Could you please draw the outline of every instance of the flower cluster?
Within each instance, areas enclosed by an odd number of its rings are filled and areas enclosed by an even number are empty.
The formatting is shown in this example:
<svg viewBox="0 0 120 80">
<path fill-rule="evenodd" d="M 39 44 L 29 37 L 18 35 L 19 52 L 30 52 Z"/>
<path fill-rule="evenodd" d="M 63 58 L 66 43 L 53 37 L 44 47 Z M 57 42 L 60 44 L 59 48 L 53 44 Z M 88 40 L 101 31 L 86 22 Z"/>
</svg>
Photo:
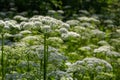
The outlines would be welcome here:
<svg viewBox="0 0 120 80">
<path fill-rule="evenodd" d="M 71 73 L 78 72 L 80 74 L 86 74 L 88 71 L 90 74 L 94 74 L 104 72 L 108 72 L 108 73 L 112 71 L 112 67 L 111 64 L 110 64 L 106 61 L 98 58 L 92 57 L 94 58 L 86 58 L 81 61 L 77 61 L 71 65 L 69 67 L 67 71 L 67 72 L 71 72 L 69 73 L 73 72 Z"/>
</svg>

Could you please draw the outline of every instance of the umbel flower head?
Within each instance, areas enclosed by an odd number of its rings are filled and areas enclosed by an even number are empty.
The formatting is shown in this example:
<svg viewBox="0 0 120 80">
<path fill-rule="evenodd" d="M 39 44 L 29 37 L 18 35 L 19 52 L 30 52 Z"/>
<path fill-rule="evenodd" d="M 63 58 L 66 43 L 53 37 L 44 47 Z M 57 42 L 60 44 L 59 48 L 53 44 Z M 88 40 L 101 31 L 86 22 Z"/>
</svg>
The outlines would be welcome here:
<svg viewBox="0 0 120 80">
<path fill-rule="evenodd" d="M 51 27 L 49 25 L 45 25 L 42 27 L 42 31 L 45 33 L 49 33 L 51 31 Z"/>
<path fill-rule="evenodd" d="M 68 33 L 68 30 L 65 28 L 60 28 L 59 31 L 61 34 L 66 33 Z"/>
<path fill-rule="evenodd" d="M 15 20 L 20 21 L 26 21 L 28 19 L 24 17 L 19 15 L 16 15 L 14 18 Z"/>
<path fill-rule="evenodd" d="M 6 25 L 6 22 L 2 20 L 0 20 L 0 33 L 3 33 L 10 29 L 10 27 Z"/>
<path fill-rule="evenodd" d="M 65 22 L 71 26 L 77 26 L 81 23 L 77 20 L 67 20 L 69 21 Z"/>
<path fill-rule="evenodd" d="M 75 32 L 71 32 L 73 31 L 61 34 L 61 38 L 64 40 L 68 40 L 80 38 L 81 36 L 81 35 Z"/>
<path fill-rule="evenodd" d="M 3 20 L 0 20 L 0 25 L 2 28 L 6 25 L 5 24 Z"/>
<path fill-rule="evenodd" d="M 77 61 L 71 65 L 69 67 L 67 71 L 68 72 L 72 73 L 77 72 L 79 73 L 77 74 L 84 74 L 88 72 L 90 73 L 88 74 L 93 74 L 98 73 L 98 74 L 102 72 L 107 72 L 108 73 L 112 71 L 112 67 L 111 64 L 110 64 L 106 61 L 105 60 L 93 57 L 94 58 L 86 58 L 81 61 Z"/>
</svg>

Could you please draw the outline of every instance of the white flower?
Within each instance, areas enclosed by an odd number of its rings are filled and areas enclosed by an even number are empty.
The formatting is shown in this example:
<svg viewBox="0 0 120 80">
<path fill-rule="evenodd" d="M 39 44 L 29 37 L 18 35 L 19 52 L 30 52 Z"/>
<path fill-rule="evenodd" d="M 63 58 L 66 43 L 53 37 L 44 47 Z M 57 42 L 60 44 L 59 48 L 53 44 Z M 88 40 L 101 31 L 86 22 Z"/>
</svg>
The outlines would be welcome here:
<svg viewBox="0 0 120 80">
<path fill-rule="evenodd" d="M 38 21 L 36 21 L 35 20 L 34 25 L 38 27 L 42 26 L 42 22 Z"/>
<path fill-rule="evenodd" d="M 12 44 L 12 46 L 17 47 L 25 47 L 26 45 L 26 43 L 24 42 L 16 42 Z"/>
<path fill-rule="evenodd" d="M 51 51 L 48 59 L 48 61 L 57 66 L 61 66 L 63 61 L 67 60 L 65 59 L 67 58 L 60 53 L 56 51 L 52 52 Z"/>
<path fill-rule="evenodd" d="M 110 40 L 110 44 L 115 47 L 119 47 L 120 45 L 120 38 L 116 39 L 112 39 Z"/>
<path fill-rule="evenodd" d="M 24 22 L 23 29 L 26 30 L 31 30 L 32 29 L 34 24 L 32 23 L 34 22 L 26 22 L 25 24 Z"/>
<path fill-rule="evenodd" d="M 60 28 L 59 30 L 61 34 L 66 33 L 68 33 L 68 30 L 65 28 Z"/>
<path fill-rule="evenodd" d="M 19 33 L 24 35 L 27 34 L 31 34 L 32 32 L 28 30 L 23 30 L 25 31 L 22 31 Z"/>
<path fill-rule="evenodd" d="M 98 42 L 98 45 L 104 46 L 105 45 L 109 45 L 108 42 L 107 42 L 103 40 L 102 40 Z"/>
<path fill-rule="evenodd" d="M 66 76 L 63 77 L 59 80 L 73 80 L 73 78 L 71 77 L 64 77 Z"/>
<path fill-rule="evenodd" d="M 120 29 L 117 29 L 116 32 L 120 34 Z"/>
<path fill-rule="evenodd" d="M 70 32 L 66 33 L 62 33 L 61 36 L 63 40 L 66 40 L 78 38 L 80 37 L 80 34 L 79 34 L 75 32 Z"/>
<path fill-rule="evenodd" d="M 65 65 L 70 66 L 72 64 L 70 62 L 66 62 Z"/>
<path fill-rule="evenodd" d="M 78 20 L 80 20 L 82 22 L 87 21 L 85 22 L 89 21 L 89 18 L 84 16 L 85 17 L 79 17 Z"/>
<path fill-rule="evenodd" d="M 16 15 L 14 18 L 15 20 L 26 21 L 28 19 L 20 15 Z"/>
<path fill-rule="evenodd" d="M 75 32 L 80 32 L 81 33 L 86 31 L 86 28 L 82 26 L 75 26 L 74 28 Z"/>
<path fill-rule="evenodd" d="M 83 14 L 87 15 L 91 14 L 86 10 L 79 10 L 79 12 Z"/>
<path fill-rule="evenodd" d="M 78 76 L 80 74 L 87 74 L 87 72 L 90 74 L 96 74 L 97 73 L 98 74 L 102 72 L 111 72 L 112 71 L 112 67 L 111 64 L 110 64 L 106 61 L 98 58 L 92 57 L 94 58 L 86 58 L 81 61 L 77 61 L 69 66 L 67 72 L 71 73 L 78 72 Z"/>
<path fill-rule="evenodd" d="M 29 22 L 33 21 L 31 22 L 37 21 L 41 21 L 39 18 L 39 16 L 35 17 L 33 15 L 33 17 L 29 19 Z"/>
<path fill-rule="evenodd" d="M 91 23 L 86 22 L 79 24 L 84 27 L 91 28 L 89 29 L 93 29 L 97 26 L 94 25 L 94 27 Z"/>
<path fill-rule="evenodd" d="M 57 12 L 54 10 L 48 10 L 48 14 L 53 14 Z"/>
<path fill-rule="evenodd" d="M 23 21 L 23 22 L 20 23 L 19 26 L 20 24 L 20 29 L 23 30 L 24 28 L 23 29 L 24 24 L 25 24 L 27 23 Z"/>
<path fill-rule="evenodd" d="M 79 38 L 80 36 L 81 35 L 75 32 L 68 32 L 67 35 L 68 33 L 68 37 L 70 37 Z"/>
<path fill-rule="evenodd" d="M 17 22 L 13 20 L 8 20 L 10 21 L 5 21 L 5 28 L 8 29 L 12 30 L 17 29 L 15 30 L 20 30 L 20 26 L 21 25 L 17 24 Z"/>
<path fill-rule="evenodd" d="M 108 72 L 112 71 L 112 67 L 111 64 L 108 63 L 108 62 L 102 59 L 99 59 L 99 58 L 86 58 L 82 60 L 85 61 L 86 64 L 93 64 L 94 66 L 93 68 L 98 68 L 98 66 L 100 66 L 103 67 L 103 70 L 102 71 L 104 72 L 104 70 Z M 88 62 L 91 61 L 91 63 Z M 97 70 L 97 69 L 96 69 Z M 96 72 L 97 72 L 97 71 Z"/>
<path fill-rule="evenodd" d="M 64 14 L 64 11 L 62 10 L 57 10 L 58 13 L 63 14 Z"/>
<path fill-rule="evenodd" d="M 104 38 L 105 37 L 105 33 L 104 32 L 97 29 L 93 30 L 91 30 L 91 35 L 94 37 L 100 38 Z"/>
<path fill-rule="evenodd" d="M 111 20 L 105 20 L 104 23 L 109 24 L 113 24 L 113 21 Z"/>
<path fill-rule="evenodd" d="M 84 51 L 90 51 L 91 49 L 91 47 L 89 46 L 82 46 L 84 47 L 80 47 L 79 50 Z"/>
<path fill-rule="evenodd" d="M 0 29 L 4 28 L 5 24 L 6 23 L 2 20 L 0 20 Z"/>
<path fill-rule="evenodd" d="M 3 35 L 6 37 L 12 37 L 12 34 L 6 33 Z"/>
<path fill-rule="evenodd" d="M 70 25 L 66 23 L 63 23 L 63 25 L 62 23 L 60 27 L 63 28 L 69 29 L 70 27 Z"/>
<path fill-rule="evenodd" d="M 7 21 L 13 24 L 17 24 L 17 21 L 15 20 L 9 20 Z"/>
<path fill-rule="evenodd" d="M 19 33 L 20 34 L 14 34 L 13 37 L 17 39 L 21 39 L 23 36 L 23 35 Z"/>
<path fill-rule="evenodd" d="M 26 42 L 33 41 L 38 41 L 40 39 L 38 37 L 34 36 L 27 36 L 23 38 L 22 41 Z"/>
<path fill-rule="evenodd" d="M 76 26 L 80 24 L 81 23 L 77 20 L 69 20 L 65 22 L 71 26 Z"/>
<path fill-rule="evenodd" d="M 51 27 L 49 25 L 46 25 L 42 26 L 42 31 L 45 33 L 49 33 L 51 31 Z"/>
<path fill-rule="evenodd" d="M 63 40 L 61 38 L 57 37 L 50 37 L 49 36 L 48 41 L 54 43 L 55 42 L 56 44 L 56 41 L 59 45 L 59 43 L 63 43 Z"/>
<path fill-rule="evenodd" d="M 110 28 L 114 28 L 116 26 L 112 24 L 107 25 L 106 27 Z"/>
<path fill-rule="evenodd" d="M 89 23 L 99 24 L 101 22 L 95 18 L 91 17 L 79 17 L 78 20 L 80 20 L 82 22 L 91 22 Z"/>
<path fill-rule="evenodd" d="M 103 67 L 102 66 L 98 66 L 94 69 L 96 69 L 96 71 L 100 73 L 101 71 L 102 73 Z"/>
<path fill-rule="evenodd" d="M 20 30 L 20 26 L 21 25 L 17 24 L 12 27 L 15 29 Z"/>
<path fill-rule="evenodd" d="M 104 46 L 102 46 L 97 49 L 94 49 L 94 53 L 106 53 L 111 51 L 111 46 L 107 45 L 109 46 L 106 45 Z"/>
<path fill-rule="evenodd" d="M 111 51 L 107 53 L 109 55 L 107 56 L 118 58 L 116 57 L 120 57 L 120 53 L 115 51 Z"/>
<path fill-rule="evenodd" d="M 92 17 L 88 19 L 91 21 L 89 22 L 93 22 L 99 24 L 100 22 L 100 21 Z"/>
</svg>

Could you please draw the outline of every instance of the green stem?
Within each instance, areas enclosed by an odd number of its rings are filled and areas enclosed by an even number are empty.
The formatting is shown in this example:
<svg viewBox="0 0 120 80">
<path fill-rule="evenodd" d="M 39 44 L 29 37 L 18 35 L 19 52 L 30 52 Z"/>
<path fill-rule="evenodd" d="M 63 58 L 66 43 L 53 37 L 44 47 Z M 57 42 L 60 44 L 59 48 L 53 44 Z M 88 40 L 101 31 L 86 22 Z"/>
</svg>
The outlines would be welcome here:
<svg viewBox="0 0 120 80">
<path fill-rule="evenodd" d="M 2 50 L 1 60 L 2 72 L 2 80 L 4 80 L 5 75 L 4 66 L 4 34 L 0 35 L 2 36 L 2 46 L 1 50 Z"/>
<path fill-rule="evenodd" d="M 43 68 L 42 70 L 43 66 L 42 68 L 43 64 L 43 60 L 41 58 L 40 63 L 40 75 L 39 80 L 41 80 L 42 76 L 42 74 Z"/>
<path fill-rule="evenodd" d="M 47 78 L 46 74 L 47 76 L 47 60 L 46 62 L 47 58 L 47 46 L 46 41 L 47 43 L 46 38 L 47 40 L 47 36 L 48 35 L 44 34 L 44 75 L 43 73 L 44 80 L 48 79 Z"/>
<path fill-rule="evenodd" d="M 47 60 L 46 59 L 47 62 L 46 63 L 48 64 L 48 59 L 49 55 L 48 50 L 48 44 L 46 45 L 47 47 L 46 46 L 47 50 L 46 49 L 47 52 L 47 56 L 46 54 Z"/>
<path fill-rule="evenodd" d="M 28 73 L 30 71 L 29 60 L 29 53 L 27 53 L 27 59 L 28 57 L 27 61 L 27 65 L 28 63 L 27 68 Z"/>
</svg>

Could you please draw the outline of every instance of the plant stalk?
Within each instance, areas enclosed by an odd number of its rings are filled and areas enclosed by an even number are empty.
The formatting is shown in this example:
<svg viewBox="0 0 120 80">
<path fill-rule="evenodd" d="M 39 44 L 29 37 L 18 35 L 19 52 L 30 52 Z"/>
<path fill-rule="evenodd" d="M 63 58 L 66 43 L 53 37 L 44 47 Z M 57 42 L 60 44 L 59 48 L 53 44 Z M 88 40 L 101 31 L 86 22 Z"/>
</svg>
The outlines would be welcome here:
<svg viewBox="0 0 120 80">
<path fill-rule="evenodd" d="M 1 34 L 2 38 L 2 46 L 1 50 L 2 52 L 1 57 L 1 61 L 2 73 L 2 80 L 4 80 L 5 76 L 4 65 L 4 34 L 3 33 Z"/>
<path fill-rule="evenodd" d="M 44 37 L 44 75 L 43 73 L 44 80 L 47 80 L 47 36 L 45 32 Z"/>
</svg>

